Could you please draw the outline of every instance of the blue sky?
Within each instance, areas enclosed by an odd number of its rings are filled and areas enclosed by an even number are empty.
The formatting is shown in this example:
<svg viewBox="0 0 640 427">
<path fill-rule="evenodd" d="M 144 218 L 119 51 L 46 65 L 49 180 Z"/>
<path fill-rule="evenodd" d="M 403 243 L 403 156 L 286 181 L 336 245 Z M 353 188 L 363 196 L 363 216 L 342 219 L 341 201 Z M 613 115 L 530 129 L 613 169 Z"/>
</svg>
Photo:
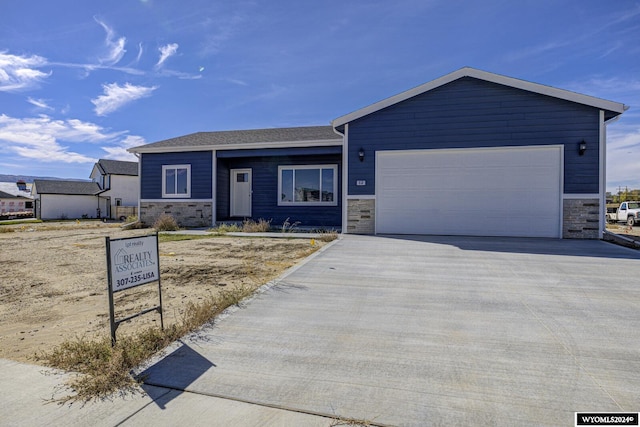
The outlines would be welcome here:
<svg viewBox="0 0 640 427">
<path fill-rule="evenodd" d="M 560 0 L 501 0 L 467 1 L 445 0 L 319 1 L 115 0 L 107 2 L 67 0 L 3 1 L 0 5 L 0 174 L 19 174 L 87 179 L 97 158 L 134 159 L 125 148 L 201 131 L 207 131 L 329 124 L 335 118 L 467 66 L 619 102 L 632 107 L 608 128 L 608 190 L 621 186 L 640 187 L 640 1 Z"/>
</svg>

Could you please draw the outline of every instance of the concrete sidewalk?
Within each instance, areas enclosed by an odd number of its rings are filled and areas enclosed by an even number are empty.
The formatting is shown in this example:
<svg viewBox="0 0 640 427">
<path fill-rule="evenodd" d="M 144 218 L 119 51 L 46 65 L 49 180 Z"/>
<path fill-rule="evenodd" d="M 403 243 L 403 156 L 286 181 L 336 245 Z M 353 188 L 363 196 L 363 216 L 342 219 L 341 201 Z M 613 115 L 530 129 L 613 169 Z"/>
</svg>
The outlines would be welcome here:
<svg viewBox="0 0 640 427">
<path fill-rule="evenodd" d="M 69 407 L 42 404 L 64 377 L 42 375 L 39 368 L 2 360 L 0 364 L 0 424 L 5 425 L 270 425 L 331 426 L 333 416 L 371 420 L 373 425 L 421 426 L 426 425 L 574 425 L 574 411 L 636 411 L 640 410 L 640 291 L 636 278 L 640 276 L 639 252 L 599 241 L 446 237 L 401 237 L 345 236 L 235 311 L 198 333 L 172 345 L 163 357 L 154 359 L 140 369 L 147 378 L 144 388 L 148 395 Z"/>
<path fill-rule="evenodd" d="M 325 427 L 331 425 L 332 421 L 325 418 L 230 400 L 146 385 L 139 395 L 117 396 L 110 400 L 86 403 L 60 404 L 51 401 L 63 397 L 70 392 L 62 387 L 69 374 L 59 374 L 47 368 L 0 359 L 0 426 L 109 426 L 130 425 L 176 426 L 180 425 L 199 426 L 310 426 Z"/>
</svg>

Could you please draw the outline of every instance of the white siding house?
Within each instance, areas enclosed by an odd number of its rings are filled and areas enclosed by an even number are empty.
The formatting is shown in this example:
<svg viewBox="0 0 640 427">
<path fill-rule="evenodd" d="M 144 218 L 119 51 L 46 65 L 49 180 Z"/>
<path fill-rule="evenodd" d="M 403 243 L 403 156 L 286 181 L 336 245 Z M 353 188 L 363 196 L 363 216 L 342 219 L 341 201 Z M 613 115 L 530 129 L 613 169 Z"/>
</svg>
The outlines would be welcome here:
<svg viewBox="0 0 640 427">
<path fill-rule="evenodd" d="M 35 213 L 37 218 L 42 219 L 65 219 L 98 218 L 103 217 L 103 212 L 106 212 L 107 206 L 106 199 L 96 196 L 100 190 L 97 184 L 93 182 L 49 180 L 35 180 L 33 187 L 33 194 L 35 202 Z"/>
<path fill-rule="evenodd" d="M 100 188 L 97 194 L 102 198 L 106 199 L 106 211 L 103 212 L 103 217 L 114 219 L 119 219 L 118 207 L 126 207 L 137 208 L 139 196 L 138 169 L 138 162 L 132 162 L 100 159 L 93 167 L 90 177 L 93 182 L 97 184 Z"/>
<path fill-rule="evenodd" d="M 42 219 L 116 218 L 118 206 L 137 208 L 139 191 L 138 180 L 138 163 L 100 159 L 94 166 L 90 176 L 93 181 L 45 180 L 34 180 L 33 195 L 35 202 L 35 217 Z"/>
</svg>

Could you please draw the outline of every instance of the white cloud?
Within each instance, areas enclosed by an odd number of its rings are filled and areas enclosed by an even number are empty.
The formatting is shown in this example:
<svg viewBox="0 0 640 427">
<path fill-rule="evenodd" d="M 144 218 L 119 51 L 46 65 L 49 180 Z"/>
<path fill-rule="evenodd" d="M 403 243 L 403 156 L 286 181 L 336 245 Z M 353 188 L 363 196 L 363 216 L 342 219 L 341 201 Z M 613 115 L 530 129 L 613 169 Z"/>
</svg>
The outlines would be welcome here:
<svg viewBox="0 0 640 427">
<path fill-rule="evenodd" d="M 577 92 L 588 94 L 595 96 L 602 96 L 608 99 L 613 95 L 628 94 L 631 92 L 640 92 L 640 79 L 633 77 L 629 78 L 613 77 L 608 77 L 604 78 L 600 77 L 594 77 L 568 83 L 563 87 L 567 87 Z"/>
<path fill-rule="evenodd" d="M 218 53 L 224 48 L 228 41 L 234 37 L 238 31 L 247 20 L 246 15 L 241 13 L 237 13 L 232 16 L 221 19 L 215 20 L 208 18 L 201 23 L 205 35 L 203 50 L 205 55 Z"/>
<path fill-rule="evenodd" d="M 138 54 L 136 59 L 136 63 L 139 62 L 142 56 L 143 52 L 143 46 L 141 42 L 140 42 L 138 46 L 139 50 L 138 49 Z"/>
<path fill-rule="evenodd" d="M 121 86 L 116 83 L 103 85 L 104 95 L 101 95 L 91 101 L 95 106 L 96 115 L 103 116 L 115 111 L 125 105 L 138 99 L 150 96 L 157 86 L 148 87 L 142 86 L 135 86 L 129 83 L 125 83 L 125 85 Z"/>
<path fill-rule="evenodd" d="M 21 56 L 8 54 L 4 51 L 0 51 L 0 91 L 15 91 L 33 88 L 43 79 L 51 75 L 51 73 L 45 73 L 37 69 L 47 64 L 46 59 L 37 55 L 27 56 Z"/>
<path fill-rule="evenodd" d="M 96 17 L 93 19 L 105 30 L 106 34 L 105 44 L 107 48 L 106 54 L 99 59 L 100 62 L 109 65 L 115 65 L 120 61 L 126 52 L 125 46 L 126 42 L 126 38 L 124 37 L 117 38 L 113 29 Z"/>
<path fill-rule="evenodd" d="M 28 96 L 27 101 L 27 102 L 41 109 L 48 110 L 54 110 L 54 108 L 48 105 L 46 100 L 42 99 L 36 99 L 29 97 Z"/>
<path fill-rule="evenodd" d="M 85 77 L 91 72 L 95 70 L 111 70 L 123 72 L 128 74 L 137 75 L 143 75 L 146 73 L 142 70 L 130 67 L 121 67 L 104 65 L 96 64 L 76 63 L 60 62 L 49 62 L 48 65 L 52 66 L 56 66 L 68 68 L 77 68 L 82 69 L 86 71 Z"/>
<path fill-rule="evenodd" d="M 160 57 L 156 65 L 156 67 L 160 67 L 168 58 L 176 54 L 179 47 L 178 43 L 174 43 L 163 46 L 162 45 L 159 49 L 160 53 Z"/>
<path fill-rule="evenodd" d="M 109 154 L 103 157 L 108 159 L 130 161 L 138 161 L 137 157 L 133 154 L 128 152 L 127 149 L 138 146 L 146 144 L 145 138 L 138 136 L 128 135 L 115 146 L 103 146 L 102 149 Z"/>
<path fill-rule="evenodd" d="M 231 78 L 230 78 L 223 79 L 230 83 L 241 86 L 249 86 L 249 84 L 245 81 L 237 79 Z"/>
<path fill-rule="evenodd" d="M 0 141 L 6 150 L 14 152 L 27 159 L 49 162 L 78 163 L 91 163 L 94 159 L 71 150 L 66 146 L 61 145 L 61 141 L 68 143 L 79 143 L 109 141 L 123 133 L 107 133 L 100 126 L 78 120 L 54 120 L 45 115 L 31 118 L 15 118 L 0 114 Z"/>
</svg>

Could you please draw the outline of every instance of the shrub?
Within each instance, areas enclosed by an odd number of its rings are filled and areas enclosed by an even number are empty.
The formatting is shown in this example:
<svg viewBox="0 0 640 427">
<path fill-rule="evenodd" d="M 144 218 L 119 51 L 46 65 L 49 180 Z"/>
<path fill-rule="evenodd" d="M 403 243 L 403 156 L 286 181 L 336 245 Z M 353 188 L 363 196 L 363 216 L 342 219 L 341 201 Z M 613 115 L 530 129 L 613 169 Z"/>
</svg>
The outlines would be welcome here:
<svg viewBox="0 0 640 427">
<path fill-rule="evenodd" d="M 287 218 L 284 222 L 282 226 L 281 231 L 283 233 L 287 233 L 294 232 L 300 223 L 299 221 L 293 222 L 295 223 L 290 223 L 289 218 Z"/>
<path fill-rule="evenodd" d="M 170 215 L 166 214 L 161 214 L 154 223 L 152 227 L 158 231 L 175 231 L 180 229 L 174 217 Z"/>
<path fill-rule="evenodd" d="M 338 232 L 335 230 L 321 230 L 320 232 L 319 230 L 319 235 L 318 240 L 325 242 L 330 242 L 337 239 L 338 237 Z"/>
<path fill-rule="evenodd" d="M 0 228 L 0 233 L 7 233 L 14 232 L 14 230 L 13 228 L 1 227 Z"/>
<path fill-rule="evenodd" d="M 243 222 L 242 231 L 247 233 L 254 232 L 268 232 L 271 227 L 271 220 L 267 221 L 263 219 L 259 219 L 258 222 L 251 220 L 244 220 Z"/>
<path fill-rule="evenodd" d="M 125 222 L 126 223 L 131 223 L 139 221 L 137 215 L 130 215 L 126 217 Z"/>
</svg>

